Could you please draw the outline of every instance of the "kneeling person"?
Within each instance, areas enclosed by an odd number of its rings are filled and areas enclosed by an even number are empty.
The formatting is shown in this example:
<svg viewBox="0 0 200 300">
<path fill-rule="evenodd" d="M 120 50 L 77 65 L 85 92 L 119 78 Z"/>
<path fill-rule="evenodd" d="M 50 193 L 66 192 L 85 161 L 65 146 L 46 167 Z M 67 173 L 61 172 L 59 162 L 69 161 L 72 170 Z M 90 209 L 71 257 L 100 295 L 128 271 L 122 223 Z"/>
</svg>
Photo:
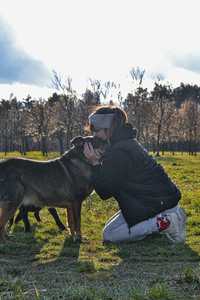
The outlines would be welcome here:
<svg viewBox="0 0 200 300">
<path fill-rule="evenodd" d="M 93 135 L 107 142 L 108 146 L 102 157 L 94 150 L 91 144 L 85 143 L 84 148 L 84 154 L 93 166 L 93 184 L 98 195 L 103 199 L 107 199 L 113 197 L 117 200 L 120 210 L 107 222 L 103 231 L 103 241 L 108 242 L 134 241 L 140 240 L 153 233 L 159 232 L 165 233 L 169 240 L 175 243 L 185 241 L 185 232 L 186 216 L 183 209 L 178 206 L 181 196 L 180 190 L 172 181 L 161 166 L 147 152 L 136 139 L 136 131 L 128 122 L 126 114 L 120 107 L 106 106 L 99 108 L 89 116 L 89 126 Z"/>
</svg>

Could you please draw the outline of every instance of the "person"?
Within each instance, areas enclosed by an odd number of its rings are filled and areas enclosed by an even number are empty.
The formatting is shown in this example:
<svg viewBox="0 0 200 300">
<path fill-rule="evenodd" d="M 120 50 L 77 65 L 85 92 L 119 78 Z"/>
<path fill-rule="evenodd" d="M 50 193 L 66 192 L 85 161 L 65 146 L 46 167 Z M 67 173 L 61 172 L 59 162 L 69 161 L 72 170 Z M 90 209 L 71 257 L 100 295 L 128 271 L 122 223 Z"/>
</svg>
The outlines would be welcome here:
<svg viewBox="0 0 200 300">
<path fill-rule="evenodd" d="M 88 143 L 84 143 L 84 154 L 88 160 L 93 166 L 93 174 L 92 179 L 96 193 L 104 200 L 114 197 L 117 201 L 120 209 L 105 225 L 103 232 L 103 241 L 107 242 L 138 241 L 154 233 L 165 233 L 169 240 L 175 243 L 184 242 L 186 237 L 185 231 L 186 217 L 184 210 L 178 204 L 181 198 L 181 192 L 165 172 L 163 168 L 147 151 L 136 139 L 136 130 L 128 122 L 127 116 L 124 110 L 116 106 L 104 106 L 96 109 L 89 117 L 89 128 L 93 135 L 107 142 L 108 146 L 102 155 L 93 149 L 92 145 Z"/>
</svg>

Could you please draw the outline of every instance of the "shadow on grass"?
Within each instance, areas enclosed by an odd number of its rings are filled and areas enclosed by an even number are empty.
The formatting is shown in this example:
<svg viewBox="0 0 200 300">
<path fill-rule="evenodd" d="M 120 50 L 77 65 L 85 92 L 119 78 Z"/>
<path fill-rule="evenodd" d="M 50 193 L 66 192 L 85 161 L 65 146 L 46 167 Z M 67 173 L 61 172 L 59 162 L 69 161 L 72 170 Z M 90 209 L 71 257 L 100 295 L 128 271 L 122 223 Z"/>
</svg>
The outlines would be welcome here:
<svg viewBox="0 0 200 300">
<path fill-rule="evenodd" d="M 59 254 L 58 255 L 58 256 L 54 262 L 58 261 L 60 264 L 60 260 L 62 260 L 66 262 L 68 264 L 70 260 L 70 264 L 72 264 L 78 260 L 79 256 L 80 246 L 80 242 L 74 242 L 71 236 L 66 236 L 63 244 Z"/>
<path fill-rule="evenodd" d="M 174 299 L 190 299 L 189 296 L 193 295 L 193 284 L 189 284 L 183 280 L 182 281 L 185 268 L 193 268 L 200 260 L 199 254 L 194 251 L 186 244 L 172 244 L 163 236 L 155 235 L 138 242 L 115 244 L 96 245 L 96 252 L 88 252 L 87 247 L 91 251 L 92 240 L 86 244 L 75 244 L 68 236 L 64 241 L 63 246 L 57 258 L 53 261 L 43 264 L 43 268 L 50 281 L 56 273 L 58 282 L 63 282 L 63 280 L 79 291 L 83 286 L 81 282 L 84 277 L 84 290 L 100 286 L 103 291 L 112 299 L 123 299 L 124 295 L 131 295 L 135 288 L 145 292 L 153 287 L 156 283 L 163 284 L 169 291 L 173 290 L 176 295 L 180 295 L 180 298 Z M 81 250 L 82 257 L 79 259 L 80 247 L 86 248 Z M 98 288 L 96 292 L 98 295 Z M 99 259 L 101 256 L 101 262 Z M 188 296 L 188 298 L 183 297 Z"/>
<path fill-rule="evenodd" d="M 180 243 L 181 244 L 173 244 L 168 241 L 165 236 L 153 235 L 141 241 L 125 243 L 120 243 L 115 245 L 111 244 L 105 244 L 106 249 L 112 249 L 113 247 L 117 249 L 117 253 L 122 259 L 122 261 L 126 260 L 136 262 L 152 262 L 156 263 L 163 262 L 179 262 L 188 261 L 186 262 L 193 261 L 200 261 L 200 257 L 198 253 L 191 249 L 189 245 Z"/>
<path fill-rule="evenodd" d="M 36 239 L 35 234 L 37 230 L 37 226 L 33 224 L 31 233 L 25 233 L 22 227 L 15 227 L 9 235 L 8 240 L 4 243 L 0 245 L 0 264 L 1 266 L 0 271 L 0 275 L 4 274 L 16 276 L 24 273 L 23 268 L 29 264 L 33 263 L 33 262 L 37 261 L 37 254 L 39 253 L 46 241 L 42 239 Z"/>
<path fill-rule="evenodd" d="M 46 229 L 45 234 L 40 232 L 39 225 L 35 224 L 31 226 L 32 229 L 30 233 L 25 233 L 22 227 L 16 226 L 13 230 L 6 242 L 0 245 L 0 277 L 13 277 L 17 276 L 21 277 L 28 269 L 28 273 L 32 269 L 40 271 L 42 265 L 42 269 L 48 269 L 52 274 L 55 268 L 70 270 L 74 264 L 75 266 L 79 256 L 80 243 L 73 243 L 71 236 L 65 236 L 64 239 L 61 250 L 60 249 L 61 244 L 59 240 L 54 242 L 55 235 L 52 229 L 49 233 Z M 57 235 L 59 234 L 56 228 L 55 230 Z M 63 235 L 60 237 L 63 238 Z"/>
<path fill-rule="evenodd" d="M 190 284 L 184 274 L 189 270 L 193 270 L 198 266 L 198 262 L 200 262 L 200 255 L 192 249 L 188 244 L 172 244 L 163 236 L 156 235 L 147 238 L 142 241 L 127 243 L 122 243 L 114 245 L 110 244 L 105 245 L 106 251 L 114 251 L 121 259 L 120 263 L 116 266 L 113 267 L 111 271 L 114 278 L 123 281 L 132 279 L 131 280 L 132 285 L 140 290 L 145 292 L 145 289 L 149 289 L 153 286 L 160 283 L 165 285 L 169 290 L 173 290 L 176 295 L 180 295 L 182 297 L 174 299 L 184 299 L 186 295 L 188 298 L 196 294 L 197 288 L 191 280 Z M 198 291 L 200 291 L 200 287 L 198 287 Z"/>
<path fill-rule="evenodd" d="M 191 288 L 192 284 L 180 280 L 185 268 L 195 266 L 200 260 L 199 255 L 186 244 L 170 244 L 164 236 L 151 236 L 142 241 L 132 243 L 110 244 L 103 245 L 96 241 L 94 246 L 92 241 L 86 241 L 81 244 L 73 242 L 70 236 L 61 236 L 63 243 L 53 239 L 56 237 L 53 231 L 47 232 L 40 237 L 37 226 L 33 226 L 32 234 L 22 233 L 18 227 L 14 232 L 15 234 L 11 239 L 12 242 L 0 247 L 0 276 L 5 275 L 12 278 L 19 277 L 22 281 L 26 272 L 27 291 L 30 284 L 34 281 L 39 289 L 44 291 L 44 295 L 54 293 L 51 299 L 58 299 L 58 296 L 62 294 L 66 296 L 73 291 L 75 293 L 88 292 L 93 286 L 96 294 L 98 291 L 97 287 L 100 286 L 103 291 L 109 295 L 110 299 L 117 299 L 118 292 L 122 300 L 124 295 L 131 295 L 133 289 L 137 288 L 141 291 L 149 289 L 157 283 L 163 283 L 176 292 L 176 295 L 185 296 L 189 295 L 188 298 L 174 298 L 177 299 L 190 299 L 189 297 L 193 292 Z M 187 280 L 191 280 L 192 277 L 187 275 Z M 81 246 L 81 259 L 79 259 L 80 251 Z M 86 299 L 96 299 L 94 297 Z M 48 256 L 53 250 L 52 255 Z M 60 247 L 55 249 L 56 245 Z M 84 284 L 81 282 L 84 278 Z M 105 297 L 99 299 L 108 299 Z"/>
</svg>

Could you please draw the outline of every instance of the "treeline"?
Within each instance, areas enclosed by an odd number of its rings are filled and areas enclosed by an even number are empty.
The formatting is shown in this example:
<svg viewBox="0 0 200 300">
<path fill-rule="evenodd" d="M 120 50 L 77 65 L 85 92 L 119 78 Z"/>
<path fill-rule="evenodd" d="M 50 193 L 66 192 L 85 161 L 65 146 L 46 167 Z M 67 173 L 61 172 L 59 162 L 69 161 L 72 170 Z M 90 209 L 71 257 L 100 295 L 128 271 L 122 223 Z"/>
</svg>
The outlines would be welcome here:
<svg viewBox="0 0 200 300">
<path fill-rule="evenodd" d="M 196 85 L 182 84 L 174 89 L 169 85 L 163 84 L 159 81 L 155 82 L 154 88 L 150 91 L 142 86 L 142 81 L 138 81 L 137 86 L 134 91 L 129 93 L 123 98 L 120 90 L 120 86 L 110 82 L 103 83 L 97 80 L 91 80 L 91 88 L 86 90 L 84 94 L 80 97 L 71 87 L 71 82 L 68 80 L 67 84 L 63 84 L 59 79 L 55 77 L 57 88 L 60 92 L 54 94 L 47 99 L 32 99 L 30 95 L 25 99 L 21 100 L 11 95 L 10 99 L 1 99 L 0 104 L 0 150 L 6 153 L 9 151 L 19 151 L 23 154 L 31 150 L 38 150 L 42 151 L 43 155 L 47 155 L 48 151 L 58 151 L 62 154 L 70 145 L 70 141 L 74 136 L 84 134 L 85 127 L 88 116 L 96 105 L 102 104 L 100 103 L 109 98 L 108 95 L 115 91 L 116 99 L 115 103 L 121 106 L 128 113 L 129 121 L 138 131 L 138 139 L 147 149 L 156 152 L 158 156 L 161 151 L 186 151 L 191 154 L 196 154 L 200 149 L 200 87 Z"/>
</svg>

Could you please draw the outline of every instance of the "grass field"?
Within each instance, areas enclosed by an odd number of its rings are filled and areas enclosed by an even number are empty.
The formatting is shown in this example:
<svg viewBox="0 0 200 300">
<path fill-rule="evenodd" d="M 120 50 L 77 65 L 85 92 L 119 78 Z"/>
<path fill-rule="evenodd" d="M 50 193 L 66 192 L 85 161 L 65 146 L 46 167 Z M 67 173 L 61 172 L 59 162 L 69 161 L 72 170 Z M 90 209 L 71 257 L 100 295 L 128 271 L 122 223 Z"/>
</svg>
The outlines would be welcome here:
<svg viewBox="0 0 200 300">
<path fill-rule="evenodd" d="M 57 227 L 46 209 L 41 210 L 42 223 L 37 223 L 31 215 L 32 233 L 28 234 L 23 232 L 23 227 L 21 223 L 13 227 L 9 243 L 0 245 L 0 299 L 71 299 L 78 300 L 113 299 L 154 300 L 171 300 L 175 299 L 188 300 L 200 299 L 200 155 L 192 156 L 178 154 L 174 156 L 168 154 L 158 159 L 182 191 L 181 205 L 185 208 L 188 217 L 187 224 L 187 240 L 185 245 L 171 245 L 164 236 L 152 236 L 141 242 L 117 245 L 103 245 L 101 239 L 101 232 L 105 222 L 118 209 L 114 200 L 102 201 L 93 193 L 91 208 L 87 201 L 84 202 L 82 213 L 82 229 L 85 240 L 80 244 L 74 244 L 67 233 L 60 233 Z M 40 159 L 39 154 L 31 152 L 28 157 Z M 59 209 L 62 220 L 65 220 L 65 210 Z M 55 152 L 51 157 L 56 156 Z"/>
</svg>

